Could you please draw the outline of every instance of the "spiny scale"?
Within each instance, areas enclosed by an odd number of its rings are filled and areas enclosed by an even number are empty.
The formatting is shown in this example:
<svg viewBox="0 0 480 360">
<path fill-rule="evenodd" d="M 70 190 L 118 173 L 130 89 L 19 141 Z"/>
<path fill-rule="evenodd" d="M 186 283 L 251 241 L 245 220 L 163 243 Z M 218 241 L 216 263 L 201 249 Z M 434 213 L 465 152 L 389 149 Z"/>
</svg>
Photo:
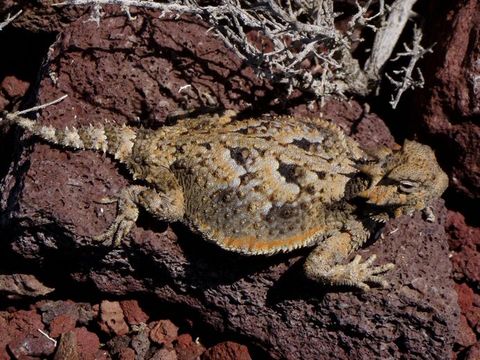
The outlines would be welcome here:
<svg viewBox="0 0 480 360">
<path fill-rule="evenodd" d="M 127 126 L 105 125 L 100 124 L 95 126 L 90 125 L 79 129 L 75 127 L 60 129 L 55 128 L 52 126 L 44 126 L 30 119 L 22 117 L 7 117 L 7 119 L 12 120 L 17 124 L 26 130 L 46 141 L 46 142 L 78 150 L 94 150 L 113 155 L 116 160 L 124 161 L 130 156 L 136 135 L 136 131 L 132 128 Z"/>
</svg>

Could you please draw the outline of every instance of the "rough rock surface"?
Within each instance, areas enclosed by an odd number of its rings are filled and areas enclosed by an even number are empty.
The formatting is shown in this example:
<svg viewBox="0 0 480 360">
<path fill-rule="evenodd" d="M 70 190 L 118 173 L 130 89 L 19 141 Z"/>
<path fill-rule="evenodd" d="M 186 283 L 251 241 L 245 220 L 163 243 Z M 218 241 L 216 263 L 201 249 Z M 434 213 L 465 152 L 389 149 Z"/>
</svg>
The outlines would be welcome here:
<svg viewBox="0 0 480 360">
<path fill-rule="evenodd" d="M 460 358 L 471 359 L 478 358 L 480 331 L 479 323 L 480 315 L 480 252 L 479 243 L 480 239 L 479 220 L 480 202 L 478 201 L 480 194 L 480 107 L 480 3 L 475 0 L 463 0 L 455 2 L 428 3 L 423 11 L 429 16 L 429 24 L 425 29 L 425 44 L 435 44 L 433 53 L 425 59 L 424 70 L 426 85 L 423 90 L 418 91 L 411 108 L 410 122 L 422 140 L 440 144 L 437 148 L 440 161 L 450 175 L 450 190 L 446 196 L 448 205 L 456 209 L 448 213 L 447 227 L 450 247 L 452 251 L 453 272 L 457 287 L 462 316 L 459 333 L 457 352 Z"/>
<path fill-rule="evenodd" d="M 424 69 L 425 80 L 428 85 L 417 97 L 416 104 L 412 107 L 414 124 L 423 136 L 431 141 L 443 142 L 443 146 L 438 147 L 440 158 L 449 168 L 451 176 L 451 187 L 473 200 L 480 196 L 480 154 L 478 148 L 480 141 L 480 125 L 478 121 L 480 114 L 480 3 L 476 0 L 462 0 L 441 5 L 430 3 L 427 11 L 432 16 L 426 29 L 426 43 L 435 44 L 434 54 L 428 57 Z M 479 208 L 477 203 L 477 214 Z"/>
<path fill-rule="evenodd" d="M 142 292 L 153 293 L 164 302 L 187 309 L 213 330 L 237 335 L 255 345 L 271 358 L 307 359 L 332 358 L 400 358 L 407 355 L 419 358 L 449 358 L 459 319 L 457 299 L 450 276 L 451 268 L 444 229 L 446 212 L 440 200 L 436 206 L 437 221 L 430 225 L 417 214 L 411 219 L 404 217 L 390 223 L 379 240 L 360 253 L 365 256 L 376 252 L 379 263 L 394 262 L 397 268 L 389 274 L 390 289 L 375 289 L 365 294 L 338 290 L 331 292 L 305 280 L 300 269 L 306 250 L 272 257 L 245 257 L 228 253 L 202 241 L 199 237 L 176 225 L 161 224 L 143 216 L 124 244 L 117 250 L 89 244 L 88 239 L 104 230 L 114 217 L 114 206 L 100 204 L 94 200 L 113 193 L 131 180 L 112 160 L 90 152 L 70 152 L 25 140 L 25 149 L 15 160 L 1 184 L 0 215 L 15 237 L 10 247 L 14 253 L 33 264 L 41 265 L 50 278 L 50 283 L 92 284 L 100 291 L 114 295 Z M 69 126 L 104 121 L 141 123 L 146 126 L 155 126 L 164 121 L 167 115 L 179 109 L 212 108 L 250 109 L 256 113 L 271 109 L 281 110 L 281 106 L 272 102 L 271 88 L 259 80 L 214 38 L 208 35 L 206 27 L 192 20 L 158 20 L 158 14 L 141 15 L 129 22 L 124 15 L 106 13 L 101 28 L 81 17 L 65 29 L 51 52 L 48 70 L 41 82 L 39 96 L 42 103 L 66 93 L 71 96 L 65 101 L 43 111 L 40 121 L 58 126 Z M 325 117 L 334 119 L 367 147 L 375 143 L 392 144 L 393 139 L 380 119 L 372 114 L 364 116 L 360 106 L 352 101 L 330 105 L 325 111 Z M 182 334 L 175 345 L 177 351 L 200 351 Z M 143 339 L 138 339 L 138 348 L 123 351 L 142 351 Z M 303 113 L 308 110 L 301 107 L 291 110 Z"/>
<path fill-rule="evenodd" d="M 207 348 L 187 333 L 169 333 L 173 336 L 170 344 L 159 344 L 150 341 L 148 337 L 149 329 L 154 328 L 159 321 L 152 321 L 139 326 L 133 323 L 129 329 L 128 335 L 114 335 L 104 346 L 96 334 L 86 328 L 95 329 L 102 325 L 102 317 L 92 316 L 81 316 L 84 312 L 100 308 L 102 304 L 95 304 L 66 301 L 57 301 L 43 300 L 31 304 L 29 311 L 0 311 L 0 359 L 5 360 L 14 359 L 93 360 L 125 359 L 172 360 L 187 360 L 200 359 L 200 355 L 207 359 L 251 359 L 248 348 L 244 345 L 230 341 L 221 342 L 217 344 L 213 343 Z M 62 322 L 66 317 L 70 318 L 72 326 L 60 328 L 56 325 Z M 113 302 L 109 306 L 119 307 L 121 303 Z M 144 312 L 143 308 L 137 305 L 137 311 Z M 124 300 L 132 304 L 135 300 Z M 172 322 L 169 326 L 177 328 Z M 127 316 L 128 310 L 121 315 Z"/>
</svg>

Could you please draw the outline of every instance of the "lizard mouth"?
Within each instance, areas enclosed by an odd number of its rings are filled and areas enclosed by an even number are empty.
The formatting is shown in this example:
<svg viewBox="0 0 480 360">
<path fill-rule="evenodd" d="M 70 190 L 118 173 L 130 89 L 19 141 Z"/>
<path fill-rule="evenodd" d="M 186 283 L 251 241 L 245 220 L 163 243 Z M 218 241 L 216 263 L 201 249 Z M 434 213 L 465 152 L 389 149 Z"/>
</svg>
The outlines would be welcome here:
<svg viewBox="0 0 480 360">
<path fill-rule="evenodd" d="M 402 207 L 397 205 L 393 205 L 379 206 L 373 204 L 369 204 L 365 199 L 360 199 L 359 204 L 359 211 L 375 222 L 384 224 L 389 220 L 403 214 Z"/>
</svg>

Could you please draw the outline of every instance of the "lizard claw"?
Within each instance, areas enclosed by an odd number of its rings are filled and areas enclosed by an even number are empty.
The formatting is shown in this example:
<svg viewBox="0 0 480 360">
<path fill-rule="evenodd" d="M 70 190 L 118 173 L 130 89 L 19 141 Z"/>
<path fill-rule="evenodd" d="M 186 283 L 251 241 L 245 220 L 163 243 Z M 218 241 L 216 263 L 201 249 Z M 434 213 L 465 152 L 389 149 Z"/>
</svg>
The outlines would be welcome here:
<svg viewBox="0 0 480 360">
<path fill-rule="evenodd" d="M 108 246 L 113 244 L 116 248 L 120 245 L 122 240 L 130 231 L 132 227 L 135 224 L 136 216 L 134 221 L 131 217 L 130 220 L 127 216 L 120 214 L 109 227 L 105 232 L 99 235 L 93 237 L 93 241 L 100 242 Z M 138 217 L 138 210 L 137 215 Z"/>
<path fill-rule="evenodd" d="M 110 204 L 115 203 L 119 201 L 119 199 L 114 197 L 104 197 L 99 200 L 97 200 L 94 202 L 101 204 Z"/>
<path fill-rule="evenodd" d="M 131 201 L 116 197 L 112 198 L 107 197 L 100 200 L 101 203 L 107 204 L 116 202 L 118 205 L 118 214 L 113 222 L 104 233 L 93 237 L 94 241 L 102 243 L 106 245 L 112 245 L 116 247 L 120 245 L 123 238 L 128 234 L 138 218 L 139 211 L 137 206 Z"/>
<path fill-rule="evenodd" d="M 360 255 L 356 255 L 354 259 L 348 264 L 344 266 L 344 284 L 357 287 L 365 291 L 371 289 L 367 283 L 371 283 L 379 285 L 384 288 L 388 287 L 388 283 L 381 275 L 395 267 L 394 264 L 390 263 L 378 266 L 373 266 L 373 264 L 376 259 L 376 255 L 371 255 L 367 260 L 362 263 L 361 261 L 362 257 Z"/>
</svg>

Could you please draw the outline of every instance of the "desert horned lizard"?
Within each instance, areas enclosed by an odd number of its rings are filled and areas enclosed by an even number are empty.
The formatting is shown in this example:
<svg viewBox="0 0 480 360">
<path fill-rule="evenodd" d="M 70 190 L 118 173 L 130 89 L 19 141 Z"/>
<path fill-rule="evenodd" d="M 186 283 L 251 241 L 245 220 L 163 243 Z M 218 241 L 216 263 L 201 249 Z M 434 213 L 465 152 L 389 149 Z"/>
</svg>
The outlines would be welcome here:
<svg viewBox="0 0 480 360">
<path fill-rule="evenodd" d="M 118 214 L 111 226 L 97 240 L 119 244 L 135 223 L 141 207 L 160 220 L 182 222 L 208 240 L 225 249 L 249 255 L 284 252 L 303 247 L 314 247 L 303 266 L 308 278 L 332 285 L 348 285 L 368 290 L 368 283 L 387 285 L 382 276 L 393 264 L 373 266 L 374 256 L 362 263 L 359 254 L 350 263 L 346 263 L 347 257 L 364 243 L 381 222 L 425 208 L 447 188 L 448 178 L 438 165 L 433 152 L 428 146 L 407 140 L 401 149 L 391 150 L 382 147 L 372 152 L 363 151 L 354 140 L 348 137 L 336 126 L 324 120 L 283 117 L 236 120 L 229 116 L 188 119 L 154 130 L 111 125 L 99 125 L 59 130 L 10 113 L 6 118 L 48 142 L 74 149 L 89 149 L 107 153 L 126 166 L 135 180 L 141 180 L 144 185 L 132 185 L 123 189 L 117 196 Z"/>
</svg>

